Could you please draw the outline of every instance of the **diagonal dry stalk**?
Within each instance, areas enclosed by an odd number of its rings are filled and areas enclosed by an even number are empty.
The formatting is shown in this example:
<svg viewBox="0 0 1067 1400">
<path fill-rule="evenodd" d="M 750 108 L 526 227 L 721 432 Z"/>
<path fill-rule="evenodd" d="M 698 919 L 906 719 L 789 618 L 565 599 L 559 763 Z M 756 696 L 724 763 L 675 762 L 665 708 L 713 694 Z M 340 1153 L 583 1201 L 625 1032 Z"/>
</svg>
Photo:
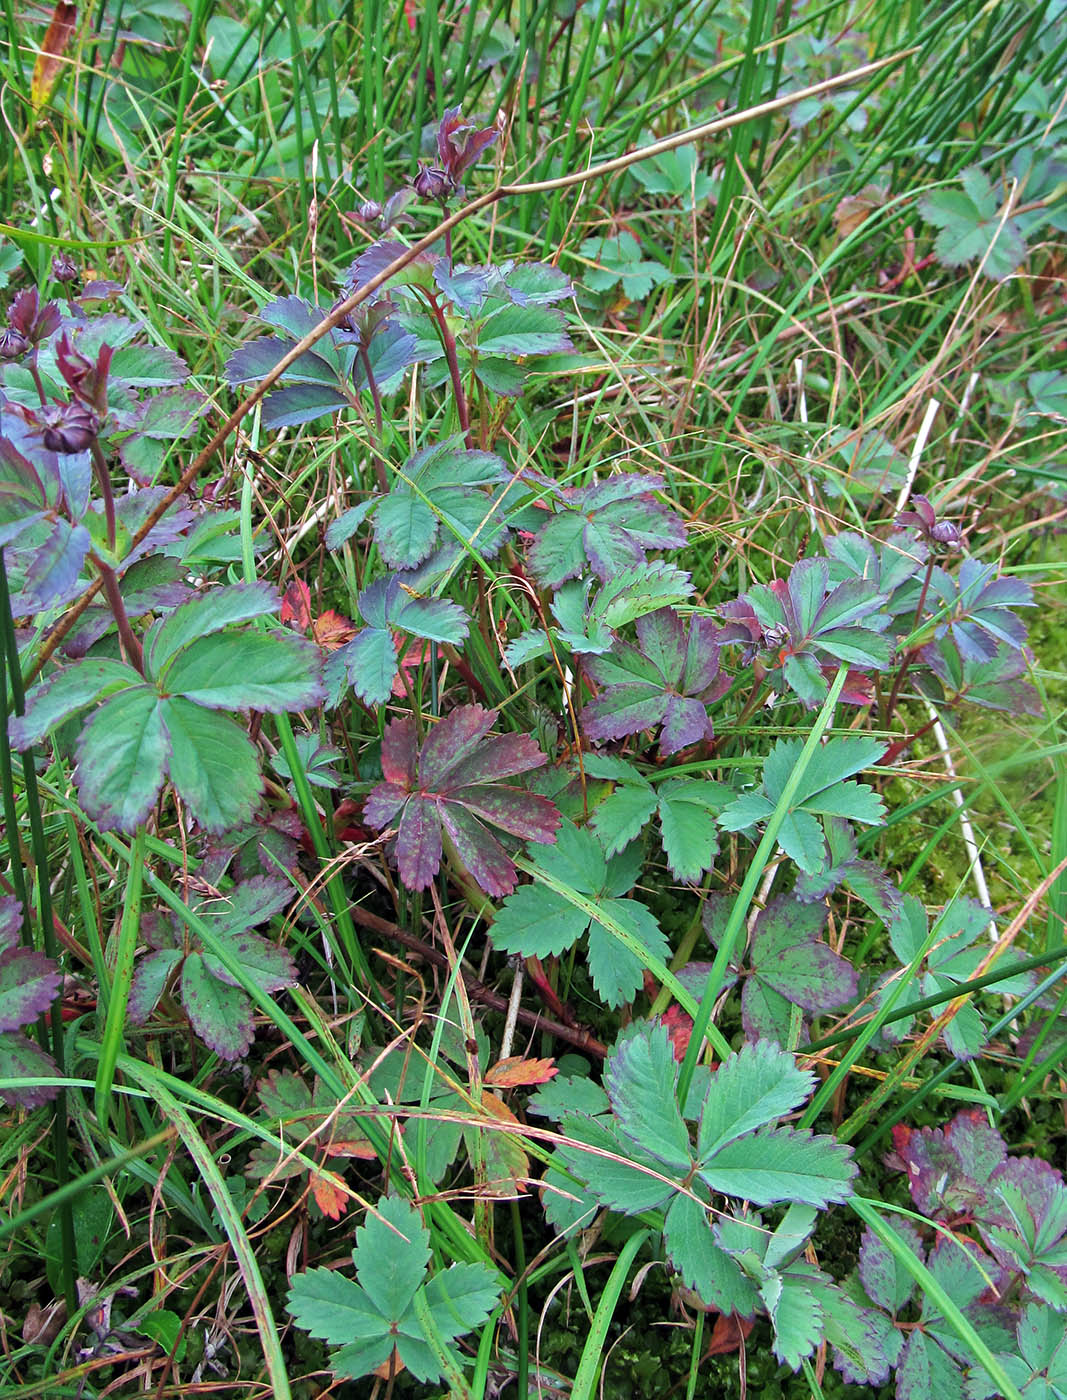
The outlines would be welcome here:
<svg viewBox="0 0 1067 1400">
<path fill-rule="evenodd" d="M 620 172 L 637 163 L 724 132 L 742 124 L 776 114 L 810 98 L 843 87 L 854 86 L 915 52 L 910 48 L 741 111 L 719 117 L 640 148 L 576 172 L 543 181 L 499 185 L 449 215 L 346 299 L 338 304 L 263 377 L 224 422 L 178 480 L 150 512 L 131 541 L 131 549 L 140 544 L 168 510 L 181 497 L 239 424 L 283 375 L 302 356 L 355 309 L 444 236 L 470 217 L 501 200 L 575 187 Z M 83 593 L 48 636 L 25 680 L 33 680 L 103 586 L 98 578 Z"/>
</svg>

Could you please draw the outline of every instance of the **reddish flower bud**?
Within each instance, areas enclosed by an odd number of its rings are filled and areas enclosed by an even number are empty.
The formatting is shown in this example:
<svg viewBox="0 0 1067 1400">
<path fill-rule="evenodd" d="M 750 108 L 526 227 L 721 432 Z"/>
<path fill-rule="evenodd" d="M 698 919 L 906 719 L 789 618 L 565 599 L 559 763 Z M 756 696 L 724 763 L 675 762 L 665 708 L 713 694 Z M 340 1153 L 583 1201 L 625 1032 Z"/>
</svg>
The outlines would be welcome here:
<svg viewBox="0 0 1067 1400">
<path fill-rule="evenodd" d="M 433 167 L 426 167 L 420 161 L 418 173 L 413 182 L 414 191 L 423 199 L 435 201 L 445 200 L 453 193 L 454 185 L 446 171 Z"/>
</svg>

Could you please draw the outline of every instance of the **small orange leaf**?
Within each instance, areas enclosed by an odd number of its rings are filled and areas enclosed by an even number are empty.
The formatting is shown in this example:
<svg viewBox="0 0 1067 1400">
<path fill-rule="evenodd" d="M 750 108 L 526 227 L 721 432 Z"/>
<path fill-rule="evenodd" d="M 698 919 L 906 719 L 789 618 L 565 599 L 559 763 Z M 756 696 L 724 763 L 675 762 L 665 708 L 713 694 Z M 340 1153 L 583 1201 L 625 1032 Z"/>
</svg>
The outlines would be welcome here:
<svg viewBox="0 0 1067 1400">
<path fill-rule="evenodd" d="M 332 1220 L 338 1220 L 346 1213 L 348 1196 L 339 1178 L 334 1173 L 312 1173 L 310 1180 L 311 1190 L 316 1202 L 324 1214 Z"/>
<path fill-rule="evenodd" d="M 518 1055 L 499 1061 L 488 1069 L 484 1077 L 485 1084 L 500 1088 L 511 1088 L 519 1086 L 545 1083 L 558 1073 L 558 1069 L 552 1059 L 539 1059 L 527 1060 Z"/>
<path fill-rule="evenodd" d="M 327 651 L 335 651 L 354 638 L 356 630 L 351 621 L 332 609 L 324 612 L 313 622 L 312 631 L 314 640 Z"/>
<path fill-rule="evenodd" d="M 39 53 L 35 62 L 31 85 L 31 102 L 34 112 L 38 112 L 49 101 L 56 86 L 63 67 L 63 58 L 70 44 L 77 21 L 77 6 L 63 0 L 59 0 L 55 7 Z"/>
</svg>

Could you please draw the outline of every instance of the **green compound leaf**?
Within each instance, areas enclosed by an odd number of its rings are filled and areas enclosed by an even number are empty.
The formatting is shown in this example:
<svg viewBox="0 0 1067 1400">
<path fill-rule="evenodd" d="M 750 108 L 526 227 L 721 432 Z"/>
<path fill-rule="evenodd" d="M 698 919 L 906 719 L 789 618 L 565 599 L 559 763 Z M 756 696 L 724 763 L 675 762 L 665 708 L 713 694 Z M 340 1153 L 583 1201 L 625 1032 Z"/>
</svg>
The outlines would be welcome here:
<svg viewBox="0 0 1067 1400">
<path fill-rule="evenodd" d="M 89 721 L 78 742 L 75 778 L 84 810 L 104 829 L 132 830 L 147 818 L 164 780 L 170 751 L 170 739 L 163 719 L 162 704 L 155 689 L 137 685 L 109 698 Z"/>
<path fill-rule="evenodd" d="M 812 1093 L 814 1074 L 798 1069 L 794 1057 L 771 1042 L 747 1044 L 734 1056 L 722 1063 L 710 1080 L 701 1110 L 697 1150 L 701 1161 L 710 1158 L 729 1142 L 768 1124 L 792 1111 Z"/>
<path fill-rule="evenodd" d="M 11 716 L 8 727 L 12 745 L 19 750 L 24 750 L 42 741 L 48 731 L 96 701 L 123 689 L 141 684 L 141 677 L 130 667 L 121 662 L 105 657 L 91 657 L 57 672 L 30 690 L 26 697 L 25 713 L 21 716 Z"/>
<path fill-rule="evenodd" d="M 636 1034 L 620 1041 L 605 1068 L 605 1083 L 619 1127 L 626 1136 L 659 1159 L 673 1172 L 688 1172 L 692 1160 L 688 1129 L 684 1123 L 676 1101 L 677 1064 L 666 1028 L 660 1024 L 647 1024 Z"/>
<path fill-rule="evenodd" d="M 734 1312 L 749 1318 L 755 1313 L 757 1301 L 756 1289 L 734 1260 L 714 1243 L 707 1207 L 703 1203 L 679 1192 L 669 1206 L 664 1223 L 664 1238 L 668 1255 L 686 1287 L 693 1289 L 707 1306 L 727 1314 Z"/>
<path fill-rule="evenodd" d="M 436 1382 L 455 1364 L 455 1358 L 444 1353 L 445 1345 L 480 1325 L 498 1303 L 500 1289 L 494 1271 L 481 1263 L 457 1264 L 427 1280 L 426 1273 L 430 1260 L 429 1234 L 416 1208 L 397 1196 L 380 1200 L 376 1211 L 357 1232 L 353 1257 L 358 1281 L 351 1281 L 335 1270 L 316 1269 L 294 1276 L 287 1306 L 300 1327 L 331 1344 L 345 1344 L 329 1360 L 336 1374 L 357 1378 L 368 1374 L 388 1360 L 394 1348 L 415 1379 Z"/>
<path fill-rule="evenodd" d="M 857 1170 L 847 1146 L 837 1144 L 832 1138 L 814 1136 L 807 1130 L 772 1128 L 730 1142 L 703 1162 L 698 1174 L 712 1190 L 760 1205 L 768 1205 L 783 1201 L 795 1201 L 819 1207 L 846 1200 L 852 1193 L 851 1183 Z"/>
<path fill-rule="evenodd" d="M 254 1033 L 254 1023 L 251 1004 L 243 990 L 223 982 L 216 976 L 203 955 L 194 952 L 184 960 L 181 977 L 181 1000 L 194 1030 L 221 1058 L 231 1061 L 243 1058 L 248 1052 Z"/>
<path fill-rule="evenodd" d="M 642 983 L 644 966 L 638 949 L 661 961 L 669 955 L 669 943 L 652 914 L 639 902 L 617 896 L 630 889 L 638 876 L 620 856 L 608 861 L 603 846 L 595 834 L 563 821 L 554 847 L 538 847 L 531 857 L 543 873 L 582 897 L 578 903 L 540 881 L 521 888 L 502 903 L 489 933 L 496 948 L 530 957 L 563 952 L 588 931 L 588 962 L 598 994 L 609 1005 L 618 1006 L 634 998 Z M 633 943 L 620 937 L 620 932 L 628 934 Z"/>
<path fill-rule="evenodd" d="M 415 1292 L 424 1279 L 431 1255 L 429 1233 L 416 1209 L 400 1197 L 386 1197 L 378 1203 L 377 1214 L 368 1214 L 364 1225 L 356 1231 L 356 1245 L 353 1258 L 363 1289 L 381 1314 L 392 1321 L 398 1321 L 409 1308 Z"/>
<path fill-rule="evenodd" d="M 171 744 L 169 772 L 176 789 L 200 824 L 208 831 L 224 831 L 251 819 L 261 792 L 261 777 L 257 753 L 246 732 L 230 717 L 203 708 L 182 697 L 173 697 L 160 703 Z"/>
<path fill-rule="evenodd" d="M 146 662 L 157 677 L 167 662 L 195 640 L 214 634 L 235 623 L 277 613 L 281 605 L 281 598 L 275 589 L 263 583 L 252 583 L 212 589 L 180 605 L 150 627 L 145 640 Z"/>
<path fill-rule="evenodd" d="M 983 270 L 986 275 L 1000 281 L 1018 268 L 1025 259 L 1027 250 L 1018 222 L 1012 218 L 1002 222 L 999 202 L 987 175 L 979 167 L 968 167 L 960 175 L 961 188 L 940 189 L 923 196 L 918 205 L 922 217 L 939 228 L 934 248 L 935 256 L 945 267 L 956 268 L 987 255 Z"/>
<path fill-rule="evenodd" d="M 823 1312 L 819 1299 L 810 1291 L 804 1278 L 780 1273 L 765 1282 L 760 1291 L 774 1329 L 774 1351 L 777 1358 L 795 1371 L 799 1369 L 802 1359 L 811 1355 L 823 1337 Z"/>
<path fill-rule="evenodd" d="M 213 709 L 254 709 L 272 713 L 303 709 L 320 701 L 324 694 L 320 676 L 321 662 L 317 646 L 305 639 L 289 633 L 221 633 L 192 642 L 164 670 L 158 680 L 170 694 L 183 695 L 198 705 Z"/>
</svg>

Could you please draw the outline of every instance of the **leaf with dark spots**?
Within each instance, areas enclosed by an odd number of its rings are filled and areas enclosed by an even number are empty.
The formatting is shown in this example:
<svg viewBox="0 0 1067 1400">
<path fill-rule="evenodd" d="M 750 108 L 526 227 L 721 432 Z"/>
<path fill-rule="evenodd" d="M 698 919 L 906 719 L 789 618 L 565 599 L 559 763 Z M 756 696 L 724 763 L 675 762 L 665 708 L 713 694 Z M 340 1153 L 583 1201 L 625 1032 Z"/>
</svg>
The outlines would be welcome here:
<svg viewBox="0 0 1067 1400">
<path fill-rule="evenodd" d="M 707 706 L 724 693 L 730 682 L 719 673 L 719 630 L 710 619 L 694 616 L 685 621 L 673 608 L 662 608 L 637 619 L 638 647 L 619 642 L 609 654 L 590 657 L 585 664 L 588 674 L 604 689 L 583 708 L 583 728 L 592 740 L 617 739 L 650 728 L 660 728 L 660 754 L 664 757 L 714 734 Z"/>
<path fill-rule="evenodd" d="M 0 1088 L 0 1103 L 32 1109 L 55 1099 L 61 1089 L 59 1085 L 50 1085 L 48 1080 L 58 1076 L 57 1066 L 51 1057 L 23 1033 L 14 1031 L 0 1034 L 0 1080 L 21 1078 L 38 1082 L 18 1088 Z"/>
<path fill-rule="evenodd" d="M 546 799 L 500 781 L 541 766 L 546 758 L 529 736 L 489 736 L 498 714 L 473 705 L 461 707 L 442 719 L 420 747 L 413 718 L 406 717 L 389 724 L 382 745 L 383 782 L 370 793 L 364 809 L 365 821 L 379 831 L 397 822 L 396 855 L 402 878 L 411 889 L 426 888 L 439 867 L 442 851 L 442 828 L 449 833 L 461 858 L 482 888 L 496 897 L 514 888 L 516 873 L 512 861 L 489 828 L 494 827 L 527 840 L 553 841 L 559 818 L 556 808 Z"/>
<path fill-rule="evenodd" d="M 251 1004 L 243 990 L 223 983 L 211 972 L 200 954 L 192 954 L 184 960 L 181 978 L 181 998 L 193 1029 L 222 1059 L 230 1061 L 243 1058 L 249 1050 L 254 1032 Z"/>
<path fill-rule="evenodd" d="M 31 1023 L 50 1007 L 62 980 L 60 972 L 53 960 L 27 947 L 13 946 L 0 950 L 0 1032 L 16 1030 Z"/>
</svg>

